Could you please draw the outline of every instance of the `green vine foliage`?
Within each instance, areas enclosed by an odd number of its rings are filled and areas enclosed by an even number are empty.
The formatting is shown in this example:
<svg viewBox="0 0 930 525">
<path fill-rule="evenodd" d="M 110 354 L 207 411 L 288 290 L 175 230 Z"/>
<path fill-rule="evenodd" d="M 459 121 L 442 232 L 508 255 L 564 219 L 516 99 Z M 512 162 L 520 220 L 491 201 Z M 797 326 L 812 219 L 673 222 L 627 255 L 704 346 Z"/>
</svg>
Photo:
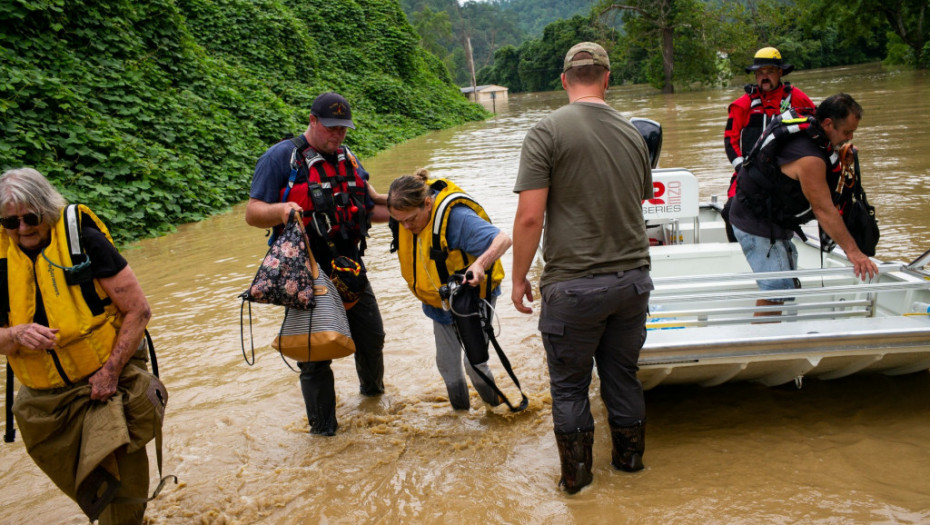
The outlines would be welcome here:
<svg viewBox="0 0 930 525">
<path fill-rule="evenodd" d="M 119 242 L 166 233 L 179 224 L 200 220 L 247 199 L 254 162 L 268 146 L 287 134 L 305 130 L 311 102 L 321 91 L 339 91 L 351 101 L 357 130 L 351 132 L 346 143 L 363 157 L 425 132 L 488 117 L 486 110 L 466 102 L 439 60 L 421 49 L 396 0 L 12 0 L 0 3 L 0 170 L 30 165 L 49 177 L 69 201 L 87 204 L 107 222 Z"/>
</svg>

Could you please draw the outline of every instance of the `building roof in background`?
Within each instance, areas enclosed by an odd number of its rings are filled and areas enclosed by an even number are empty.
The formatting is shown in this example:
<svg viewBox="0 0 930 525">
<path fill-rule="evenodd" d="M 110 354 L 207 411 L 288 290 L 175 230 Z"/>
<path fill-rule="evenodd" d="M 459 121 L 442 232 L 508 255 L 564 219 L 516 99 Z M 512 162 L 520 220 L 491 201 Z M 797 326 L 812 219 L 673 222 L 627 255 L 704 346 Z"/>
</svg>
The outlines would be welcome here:
<svg viewBox="0 0 930 525">
<path fill-rule="evenodd" d="M 474 89 L 479 92 L 494 92 L 509 91 L 508 87 L 496 85 L 481 85 L 483 86 L 478 86 Z M 460 88 L 461 93 L 465 94 L 469 94 L 473 92 L 473 88 L 469 86 L 469 87 Z"/>
</svg>

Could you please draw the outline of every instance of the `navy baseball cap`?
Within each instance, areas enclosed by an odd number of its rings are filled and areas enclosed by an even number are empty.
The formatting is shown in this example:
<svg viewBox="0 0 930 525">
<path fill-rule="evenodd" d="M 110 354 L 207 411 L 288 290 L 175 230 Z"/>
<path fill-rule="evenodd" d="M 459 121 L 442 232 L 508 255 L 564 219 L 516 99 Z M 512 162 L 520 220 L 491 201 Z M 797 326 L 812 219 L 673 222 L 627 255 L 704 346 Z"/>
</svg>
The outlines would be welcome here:
<svg viewBox="0 0 930 525">
<path fill-rule="evenodd" d="M 345 98 L 338 94 L 333 92 L 329 92 L 320 95 L 315 99 L 311 107 L 311 115 L 316 116 L 322 125 L 329 127 L 333 127 L 340 126 L 355 129 L 354 124 L 351 119 L 351 109 L 349 104 Z"/>
</svg>

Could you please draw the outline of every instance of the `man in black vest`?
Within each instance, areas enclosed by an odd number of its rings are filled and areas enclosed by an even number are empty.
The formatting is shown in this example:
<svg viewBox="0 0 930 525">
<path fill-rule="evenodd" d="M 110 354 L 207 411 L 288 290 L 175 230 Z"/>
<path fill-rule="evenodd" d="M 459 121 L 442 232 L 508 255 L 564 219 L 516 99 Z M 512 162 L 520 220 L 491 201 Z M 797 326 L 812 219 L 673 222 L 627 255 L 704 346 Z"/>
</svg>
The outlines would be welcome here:
<svg viewBox="0 0 930 525">
<path fill-rule="evenodd" d="M 851 140 L 861 118 L 863 108 L 849 95 L 841 93 L 827 98 L 817 108 L 816 115 L 824 140 L 820 146 L 808 133 L 798 132 L 789 137 L 773 156 L 774 170 L 769 171 L 776 180 L 770 181 L 773 186 L 765 187 L 766 180 L 750 175 L 745 164 L 739 171 L 736 199 L 732 199 L 730 218 L 736 236 L 751 267 L 754 272 L 788 271 L 797 268 L 797 252 L 791 241 L 794 231 L 791 227 L 772 221 L 772 209 L 796 207 L 803 210 L 809 206 L 820 226 L 841 247 L 852 264 L 855 275 L 863 280 L 874 277 L 878 272 L 876 264 L 858 248 L 833 203 L 831 191 L 827 181 L 828 167 L 836 161 L 830 158 L 829 144 L 833 149 Z M 794 279 L 770 279 L 757 281 L 761 290 L 795 289 Z M 757 300 L 757 306 L 781 305 L 785 297 Z M 770 209 L 764 209 L 756 204 L 768 200 Z M 770 312 L 766 315 L 777 315 L 781 312 Z"/>
</svg>

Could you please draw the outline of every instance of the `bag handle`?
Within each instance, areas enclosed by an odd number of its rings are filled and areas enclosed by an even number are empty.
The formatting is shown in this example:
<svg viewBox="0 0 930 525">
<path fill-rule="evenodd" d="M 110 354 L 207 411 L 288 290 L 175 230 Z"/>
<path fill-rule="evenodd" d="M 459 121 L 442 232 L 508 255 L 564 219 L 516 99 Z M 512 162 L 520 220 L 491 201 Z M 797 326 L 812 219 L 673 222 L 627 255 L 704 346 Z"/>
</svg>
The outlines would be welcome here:
<svg viewBox="0 0 930 525">
<path fill-rule="evenodd" d="M 315 282 L 319 277 L 319 265 L 316 260 L 310 247 L 310 242 L 303 224 L 303 221 L 298 219 L 295 217 L 297 210 L 293 208 L 289 211 L 288 226 L 292 223 L 296 223 L 296 227 L 299 229 L 304 240 L 309 258 L 309 264 L 312 278 Z"/>
<path fill-rule="evenodd" d="M 248 290 L 239 296 L 242 300 L 240 307 L 240 339 L 242 354 L 247 365 L 252 366 L 255 364 L 255 357 L 254 338 L 252 328 L 252 320 L 251 303 Z M 291 223 L 300 230 L 302 236 L 307 250 L 311 275 L 314 281 L 318 278 L 319 274 L 318 265 L 310 248 L 309 240 L 304 229 L 302 220 L 296 217 L 297 210 L 292 208 L 289 213 L 288 222 L 284 228 L 291 227 Z M 250 359 L 244 344 L 245 339 L 244 334 L 244 316 L 245 306 L 248 301 L 249 332 L 251 359 Z M 284 361 L 293 371 L 298 372 L 287 362 L 282 352 L 281 356 Z M 287 314 L 287 310 L 285 310 L 285 317 Z M 278 336 L 280 339 L 280 331 Z"/>
</svg>

